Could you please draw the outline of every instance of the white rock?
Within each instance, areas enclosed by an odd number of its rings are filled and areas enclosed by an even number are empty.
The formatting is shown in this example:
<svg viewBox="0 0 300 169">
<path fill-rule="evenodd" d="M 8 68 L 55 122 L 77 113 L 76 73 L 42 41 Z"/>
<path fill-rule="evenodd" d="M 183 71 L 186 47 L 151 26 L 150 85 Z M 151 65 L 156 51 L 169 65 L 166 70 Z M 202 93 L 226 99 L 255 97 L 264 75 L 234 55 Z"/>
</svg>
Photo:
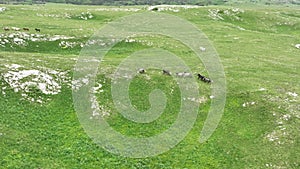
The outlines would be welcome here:
<svg viewBox="0 0 300 169">
<path fill-rule="evenodd" d="M 25 40 L 18 38 L 14 38 L 13 41 L 17 43 L 18 42 L 23 42 Z"/>
<path fill-rule="evenodd" d="M 288 121 L 291 117 L 291 115 L 290 114 L 287 114 L 283 115 L 283 120 L 284 120 Z"/>
<path fill-rule="evenodd" d="M 13 88 L 15 92 L 24 91 L 25 93 L 22 93 L 23 98 L 29 96 L 26 93 L 31 92 L 29 87 L 35 87 L 45 94 L 50 94 L 52 95 L 57 94 L 60 92 L 61 86 L 57 83 L 53 77 L 49 75 L 38 70 L 24 70 L 20 71 L 17 70 L 13 71 L 8 71 L 7 73 L 3 74 L 4 80 L 9 84 L 11 88 Z M 21 66 L 16 64 L 14 65 L 10 65 L 7 67 L 14 68 L 18 68 Z M 26 78 L 28 77 L 30 78 L 25 80 L 24 82 L 24 78 Z"/>
<path fill-rule="evenodd" d="M 287 94 L 291 96 L 296 97 L 298 96 L 298 94 L 294 92 L 288 92 Z"/>
<path fill-rule="evenodd" d="M 260 88 L 259 91 L 266 91 L 268 89 L 263 88 Z"/>
</svg>

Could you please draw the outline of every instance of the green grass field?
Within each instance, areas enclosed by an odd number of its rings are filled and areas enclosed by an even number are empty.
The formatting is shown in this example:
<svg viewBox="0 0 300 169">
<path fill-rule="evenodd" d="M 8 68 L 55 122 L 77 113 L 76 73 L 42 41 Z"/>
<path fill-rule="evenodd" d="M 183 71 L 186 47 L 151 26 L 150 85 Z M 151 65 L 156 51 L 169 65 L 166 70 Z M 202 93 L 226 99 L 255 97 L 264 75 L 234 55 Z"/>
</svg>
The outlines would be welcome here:
<svg viewBox="0 0 300 169">
<path fill-rule="evenodd" d="M 145 158 L 131 158 L 114 155 L 99 147 L 84 131 L 77 117 L 72 100 L 72 80 L 73 70 L 81 50 L 88 40 L 101 27 L 123 16 L 146 11 L 147 7 L 137 6 L 127 7 L 83 6 L 48 4 L 31 6 L 21 5 L 0 5 L 0 52 L 0 168 L 154 168 L 288 168 L 300 168 L 300 82 L 300 44 L 300 6 L 212 6 L 186 9 L 178 7 L 156 12 L 172 14 L 191 22 L 206 34 L 217 51 L 225 70 L 227 89 L 225 110 L 217 129 L 205 143 L 198 143 L 199 136 L 210 107 L 211 100 L 210 85 L 198 81 L 200 97 L 200 106 L 197 119 L 192 130 L 188 133 L 187 137 L 171 150 L 158 156 Z M 150 37 L 134 37 L 134 42 L 124 41 L 115 45 L 103 62 L 96 82 L 103 85 L 97 95 L 97 100 L 101 106 L 101 110 L 107 122 L 116 130 L 125 135 L 137 137 L 148 137 L 160 133 L 169 128 L 176 119 L 180 105 L 180 91 L 172 78 L 163 76 L 156 70 L 148 70 L 146 74 L 135 77 L 130 85 L 129 94 L 134 107 L 142 111 L 149 109 L 148 95 L 153 89 L 158 88 L 164 91 L 168 99 L 166 108 L 160 118 L 148 124 L 137 124 L 126 119 L 119 114 L 113 104 L 111 93 L 111 75 L 123 59 L 132 52 L 153 47 L 165 49 L 181 56 L 193 72 L 200 72 L 207 76 L 209 75 L 201 61 L 194 59 L 195 54 L 183 44 L 173 39 L 158 35 Z M 42 32 L 36 32 L 34 28 L 39 28 Z M 22 29 L 29 28 L 29 32 Z"/>
</svg>

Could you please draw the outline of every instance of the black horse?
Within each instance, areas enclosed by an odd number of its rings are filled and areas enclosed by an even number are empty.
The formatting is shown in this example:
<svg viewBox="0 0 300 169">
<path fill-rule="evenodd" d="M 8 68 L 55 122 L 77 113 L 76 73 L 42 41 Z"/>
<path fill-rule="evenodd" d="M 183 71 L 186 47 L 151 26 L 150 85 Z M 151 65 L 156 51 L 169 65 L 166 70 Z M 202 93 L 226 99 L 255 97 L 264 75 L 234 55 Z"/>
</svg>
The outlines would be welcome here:
<svg viewBox="0 0 300 169">
<path fill-rule="evenodd" d="M 37 32 L 38 32 L 42 31 L 38 28 L 35 28 L 36 33 Z"/>
<path fill-rule="evenodd" d="M 206 83 L 210 83 L 213 81 L 208 78 L 204 76 L 199 73 L 197 75 L 198 79 Z"/>
</svg>

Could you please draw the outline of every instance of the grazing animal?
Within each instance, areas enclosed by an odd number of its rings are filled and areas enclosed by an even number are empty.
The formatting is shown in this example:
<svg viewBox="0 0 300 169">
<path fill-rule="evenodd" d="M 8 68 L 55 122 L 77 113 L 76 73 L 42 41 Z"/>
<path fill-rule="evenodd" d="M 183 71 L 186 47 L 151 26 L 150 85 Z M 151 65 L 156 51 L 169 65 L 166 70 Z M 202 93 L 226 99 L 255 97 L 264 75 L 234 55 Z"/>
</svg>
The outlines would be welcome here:
<svg viewBox="0 0 300 169">
<path fill-rule="evenodd" d="M 167 70 L 163 70 L 165 69 L 162 70 L 164 75 L 166 75 L 171 76 L 171 72 Z"/>
<path fill-rule="evenodd" d="M 5 31 L 9 31 L 11 29 L 9 27 L 5 27 L 3 28 Z"/>
<path fill-rule="evenodd" d="M 192 77 L 192 74 L 187 72 L 180 72 L 175 74 L 179 77 Z"/>
<path fill-rule="evenodd" d="M 29 31 L 29 28 L 23 28 L 24 31 Z"/>
<path fill-rule="evenodd" d="M 35 28 L 36 33 L 37 32 L 38 32 L 42 31 L 38 28 Z"/>
<path fill-rule="evenodd" d="M 153 11 L 157 11 L 160 10 L 156 7 L 152 8 L 154 9 L 150 9 Z"/>
<path fill-rule="evenodd" d="M 187 72 L 184 72 L 183 75 L 183 77 L 192 77 L 192 74 Z"/>
<path fill-rule="evenodd" d="M 145 69 L 141 68 L 138 70 L 138 73 L 143 74 L 146 72 Z"/>
<path fill-rule="evenodd" d="M 176 76 L 183 77 L 183 75 L 184 73 L 179 72 L 181 73 L 176 73 Z"/>
<path fill-rule="evenodd" d="M 202 81 L 207 83 L 211 83 L 213 81 L 208 78 L 204 76 L 199 73 L 197 75 L 198 79 Z"/>
<path fill-rule="evenodd" d="M 20 28 L 14 27 L 11 28 L 15 31 L 20 31 Z"/>
<path fill-rule="evenodd" d="M 200 47 L 200 49 L 202 52 L 206 51 L 206 48 L 204 47 Z"/>
</svg>

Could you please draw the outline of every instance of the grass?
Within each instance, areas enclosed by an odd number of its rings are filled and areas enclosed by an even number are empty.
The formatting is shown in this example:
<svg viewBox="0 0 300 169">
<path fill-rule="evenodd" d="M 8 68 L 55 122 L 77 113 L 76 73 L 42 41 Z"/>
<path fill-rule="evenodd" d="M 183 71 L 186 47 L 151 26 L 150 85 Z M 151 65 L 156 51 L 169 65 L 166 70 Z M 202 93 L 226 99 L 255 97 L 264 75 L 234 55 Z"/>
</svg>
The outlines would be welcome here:
<svg viewBox="0 0 300 169">
<path fill-rule="evenodd" d="M 51 37 L 55 35 L 62 35 L 75 38 L 67 40 L 28 42 L 28 46 L 22 46 L 7 44 L 0 48 L 0 161 L 0 168 L 267 168 L 299 168 L 300 164 L 298 158 L 300 154 L 299 143 L 299 119 L 300 69 L 299 50 L 294 45 L 300 43 L 299 27 L 300 23 L 300 10 L 295 7 L 265 6 L 244 6 L 238 7 L 245 12 L 237 14 L 241 20 L 237 20 L 224 14 L 224 10 L 229 10 L 233 8 L 228 6 L 217 6 L 203 7 L 196 9 L 183 9 L 178 12 L 165 11 L 190 21 L 203 31 L 208 37 L 218 52 L 225 70 L 227 85 L 227 96 L 224 114 L 217 129 L 207 142 L 200 144 L 198 139 L 210 105 L 210 86 L 199 82 L 199 93 L 208 100 L 200 105 L 198 117 L 194 126 L 185 139 L 170 151 L 154 157 L 135 159 L 123 157 L 111 154 L 95 144 L 84 131 L 77 118 L 73 105 L 70 79 L 65 82 L 61 82 L 62 92 L 57 95 L 47 96 L 51 99 L 41 104 L 24 100 L 20 92 L 16 93 L 4 80 L 3 75 L 10 70 L 4 65 L 17 64 L 22 65 L 26 69 L 38 69 L 43 71 L 50 69 L 62 72 L 67 72 L 68 77 L 72 78 L 72 70 L 81 49 L 80 42 L 84 42 L 97 30 L 103 25 L 116 19 L 135 12 L 117 11 L 101 11 L 96 9 L 103 8 L 111 9 L 114 7 L 84 6 L 48 4 L 44 6 L 35 5 L 31 6 L 22 5 L 16 6 L 4 5 L 8 9 L 0 14 L 0 27 L 29 27 L 32 34 L 36 34 L 34 27 L 41 28 L 41 34 Z M 140 75 L 134 78 L 129 88 L 130 98 L 138 110 L 147 110 L 149 106 L 148 95 L 154 87 L 165 91 L 168 99 L 165 111 L 160 118 L 150 124 L 136 124 L 122 117 L 116 110 L 111 99 L 110 82 L 110 76 L 118 64 L 129 54 L 136 51 L 153 47 L 160 47 L 181 56 L 187 63 L 193 72 L 201 72 L 208 76 L 203 65 L 196 59 L 192 59 L 195 55 L 185 46 L 179 42 L 163 36 L 155 37 L 136 37 L 136 39 L 151 41 L 154 45 L 150 47 L 142 43 L 119 43 L 108 53 L 108 57 L 104 61 L 96 80 L 103 85 L 103 92 L 97 95 L 99 103 L 111 113 L 106 119 L 113 128 L 121 133 L 129 136 L 146 137 L 163 132 L 174 122 L 179 108 L 178 104 L 180 97 L 179 91 L 171 78 L 162 77 L 158 69 L 149 70 L 146 75 Z M 214 20 L 208 16 L 208 10 L 219 9 L 224 20 Z M 63 41 L 76 42 L 78 46 L 65 48 L 58 46 Z M 90 11 L 94 17 L 87 20 L 79 19 L 80 13 Z M 33 98 L 43 95 L 39 91 L 30 93 Z M 0 34 L 8 34 L 14 32 L 1 30 Z M 243 108 L 243 103 L 256 103 Z M 297 97 L 292 96 L 287 92 L 298 93 Z M 138 8 L 144 10 L 144 7 L 120 7 L 123 8 Z M 174 86 L 174 94 L 169 91 Z M 267 90 L 260 91 L 261 87 Z M 278 139 L 270 141 L 273 137 Z M 152 79 L 147 81 L 148 76 Z M 5 95 L 1 94 L 5 90 Z"/>
</svg>

